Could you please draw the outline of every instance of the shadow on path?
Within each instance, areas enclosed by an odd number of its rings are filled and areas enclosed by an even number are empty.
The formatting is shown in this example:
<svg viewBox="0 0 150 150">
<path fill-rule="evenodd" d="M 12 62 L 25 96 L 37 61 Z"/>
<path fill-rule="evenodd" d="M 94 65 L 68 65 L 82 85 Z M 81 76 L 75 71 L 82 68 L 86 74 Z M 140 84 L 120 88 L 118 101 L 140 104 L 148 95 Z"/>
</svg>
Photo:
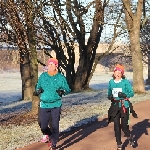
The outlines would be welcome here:
<svg viewBox="0 0 150 150">
<path fill-rule="evenodd" d="M 60 139 L 58 140 L 61 140 L 67 137 L 68 137 L 60 146 L 59 144 L 57 148 L 60 150 L 64 150 L 64 148 L 66 148 L 80 141 L 81 140 L 82 140 L 89 135 L 96 131 L 97 129 L 106 127 L 107 126 L 108 126 L 107 120 L 109 119 L 105 118 L 101 121 L 99 121 L 97 120 L 87 125 L 83 125 L 80 127 L 74 129 L 74 131 L 63 133 L 60 135 Z"/>
<path fill-rule="evenodd" d="M 139 122 L 133 126 L 132 125 L 132 129 L 131 134 L 133 135 L 135 143 L 135 146 L 133 148 L 139 147 L 138 146 L 138 141 L 143 134 L 148 135 L 148 130 L 146 129 L 150 128 L 150 124 L 149 121 L 150 119 L 144 119 L 143 121 Z M 125 142 L 123 144 L 124 149 L 122 150 L 125 150 L 125 146 L 126 148 L 129 143 L 128 140 L 125 140 Z"/>
</svg>

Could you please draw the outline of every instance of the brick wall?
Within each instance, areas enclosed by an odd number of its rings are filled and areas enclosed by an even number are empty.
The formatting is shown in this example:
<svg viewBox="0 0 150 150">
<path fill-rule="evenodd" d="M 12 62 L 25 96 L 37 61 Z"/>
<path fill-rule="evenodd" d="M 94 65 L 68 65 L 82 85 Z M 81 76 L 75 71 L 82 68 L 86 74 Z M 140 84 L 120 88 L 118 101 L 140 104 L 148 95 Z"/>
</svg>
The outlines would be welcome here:
<svg viewBox="0 0 150 150">
<path fill-rule="evenodd" d="M 124 56 L 122 52 L 121 54 L 120 52 L 118 53 L 113 53 L 100 60 L 98 65 L 96 71 L 98 70 L 103 71 L 112 71 L 113 67 L 114 69 L 114 64 L 118 63 L 122 63 L 125 67 L 125 70 L 128 71 L 132 71 L 132 69 L 131 56 Z M 17 50 L 0 50 L 0 71 L 12 70 L 17 71 L 15 70 L 19 71 L 19 54 Z M 38 58 L 41 62 L 46 63 L 49 57 L 45 55 L 43 51 L 38 51 Z M 76 60 L 75 67 L 79 66 L 78 65 L 78 60 L 79 56 L 76 56 Z M 55 56 L 55 54 L 53 50 L 51 53 L 51 54 L 54 58 Z M 39 63 L 39 70 L 42 70 L 43 66 L 42 67 Z M 97 56 L 101 55 L 103 53 L 97 53 Z M 145 68 L 147 68 L 147 65 L 145 65 Z M 78 53 L 75 54 L 78 55 Z"/>
<path fill-rule="evenodd" d="M 0 70 L 2 71 L 6 71 L 10 70 L 15 71 L 19 71 L 20 69 L 20 59 L 19 52 L 16 50 L 0 50 Z M 49 57 L 44 55 L 43 51 L 38 51 L 38 57 L 40 61 L 41 59 L 41 62 L 46 63 L 46 61 L 47 61 Z M 39 70 L 42 70 L 43 66 L 39 65 Z"/>
</svg>

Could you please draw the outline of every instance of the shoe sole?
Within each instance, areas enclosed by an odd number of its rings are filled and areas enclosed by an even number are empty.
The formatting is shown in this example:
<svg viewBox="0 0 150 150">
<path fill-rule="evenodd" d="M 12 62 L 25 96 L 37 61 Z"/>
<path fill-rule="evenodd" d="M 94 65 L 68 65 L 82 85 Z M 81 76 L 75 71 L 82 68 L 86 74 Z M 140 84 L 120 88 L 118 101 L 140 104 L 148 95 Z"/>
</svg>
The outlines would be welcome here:
<svg viewBox="0 0 150 150">
<path fill-rule="evenodd" d="M 45 139 L 41 139 L 40 142 L 45 143 L 46 143 L 50 140 L 49 139 L 47 136 Z"/>
<path fill-rule="evenodd" d="M 134 141 L 130 143 L 130 145 L 132 148 L 135 144 L 135 141 Z"/>
<path fill-rule="evenodd" d="M 48 140 L 42 141 L 42 140 L 39 142 L 46 143 L 48 142 Z"/>
<path fill-rule="evenodd" d="M 52 144 L 50 139 L 48 142 L 48 147 L 51 149 Z"/>
<path fill-rule="evenodd" d="M 131 147 L 135 146 L 135 140 L 134 142 L 133 137 L 130 141 L 129 139 L 129 143 Z"/>
<path fill-rule="evenodd" d="M 54 148 L 50 147 L 49 150 L 56 150 L 56 148 Z"/>
</svg>

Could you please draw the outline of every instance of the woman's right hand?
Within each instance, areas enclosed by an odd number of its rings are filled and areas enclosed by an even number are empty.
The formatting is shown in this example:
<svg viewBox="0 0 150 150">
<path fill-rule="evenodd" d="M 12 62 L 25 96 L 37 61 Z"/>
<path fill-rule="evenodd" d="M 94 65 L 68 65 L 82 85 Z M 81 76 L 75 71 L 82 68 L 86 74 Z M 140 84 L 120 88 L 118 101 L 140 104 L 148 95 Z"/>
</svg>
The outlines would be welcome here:
<svg viewBox="0 0 150 150">
<path fill-rule="evenodd" d="M 109 100 L 113 100 L 114 98 L 112 94 L 107 97 Z"/>
</svg>

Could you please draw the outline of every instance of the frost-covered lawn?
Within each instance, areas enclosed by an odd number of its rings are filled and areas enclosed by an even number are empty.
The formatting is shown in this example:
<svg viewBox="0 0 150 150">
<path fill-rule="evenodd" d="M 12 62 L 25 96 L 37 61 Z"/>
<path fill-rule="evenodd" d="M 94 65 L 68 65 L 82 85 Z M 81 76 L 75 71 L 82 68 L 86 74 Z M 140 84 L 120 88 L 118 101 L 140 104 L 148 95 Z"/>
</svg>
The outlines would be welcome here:
<svg viewBox="0 0 150 150">
<path fill-rule="evenodd" d="M 14 102 L 21 100 L 21 83 L 22 85 L 20 74 L 19 72 L 9 72 L 11 71 L 7 72 L 0 73 L 0 104 L 4 104 Z M 108 86 L 108 81 L 113 77 L 111 77 L 113 73 L 111 72 L 106 73 L 104 72 L 95 72 L 90 82 L 90 88 L 94 89 L 95 90 L 106 90 Z M 132 72 L 126 72 L 125 74 L 127 79 L 129 79 L 132 85 Z M 144 78 L 146 81 L 147 77 L 147 73 L 144 73 Z M 73 99 L 72 97 L 72 101 L 77 101 L 77 98 Z M 102 99 L 104 96 L 106 96 L 102 94 L 98 96 L 101 97 L 102 95 Z M 82 93 L 77 94 L 81 97 L 82 95 Z M 84 95 L 83 93 L 83 97 L 84 99 Z M 105 92 L 103 93 L 105 94 Z M 40 73 L 39 74 L 40 76 Z"/>
<path fill-rule="evenodd" d="M 63 97 L 63 101 L 62 112 L 60 123 L 60 132 L 69 131 L 72 127 L 76 127 L 94 120 L 99 117 L 107 114 L 107 111 L 110 105 L 110 101 L 107 98 L 107 90 L 108 82 L 112 77 L 112 72 L 104 73 L 106 72 L 96 72 L 93 77 L 90 83 L 90 87 L 94 90 L 78 93 L 73 93 Z M 2 118 L 2 116 L 20 112 L 30 110 L 31 106 L 31 101 L 21 101 L 21 80 L 19 72 L 11 73 L 13 72 L 6 72 L 0 74 L 0 115 L 0 121 Z M 22 147 L 28 144 L 39 140 L 41 133 L 39 128 L 37 122 L 35 122 L 29 126 L 12 126 L 12 128 L 0 128 L 0 134 L 1 132 L 0 140 L 1 146 L 0 144 L 0 149 L 12 150 L 18 147 Z M 136 95 L 130 99 L 133 104 L 144 100 L 150 99 L 150 86 L 146 87 L 148 94 Z M 125 74 L 127 79 L 129 79 L 132 85 L 132 73 L 128 72 Z M 148 74 L 144 73 L 144 79 L 147 79 L 147 75 Z"/>
</svg>

